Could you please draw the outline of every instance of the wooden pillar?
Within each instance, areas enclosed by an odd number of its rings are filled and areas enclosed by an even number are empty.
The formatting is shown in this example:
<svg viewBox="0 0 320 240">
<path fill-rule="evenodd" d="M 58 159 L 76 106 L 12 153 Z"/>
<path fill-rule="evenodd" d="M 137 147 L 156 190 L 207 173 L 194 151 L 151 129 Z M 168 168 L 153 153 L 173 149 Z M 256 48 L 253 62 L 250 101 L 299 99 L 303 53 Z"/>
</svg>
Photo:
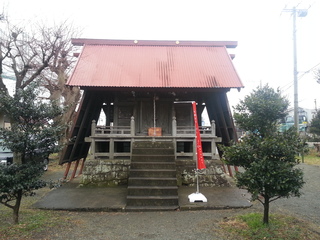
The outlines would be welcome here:
<svg viewBox="0 0 320 240">
<path fill-rule="evenodd" d="M 177 124 L 176 117 L 173 117 L 172 120 L 172 131 L 173 141 L 174 149 L 175 159 L 177 159 L 177 143 L 176 139 L 177 131 Z"/>
<path fill-rule="evenodd" d="M 215 139 L 212 139 L 211 142 L 211 159 L 214 159 L 213 155 L 214 156 L 216 152 L 216 148 Z"/>
<path fill-rule="evenodd" d="M 94 150 L 96 150 L 95 143 L 95 139 L 94 135 L 95 137 L 96 125 L 96 121 L 94 120 L 92 121 L 91 130 L 91 147 L 90 145 L 91 149 L 91 158 L 92 160 L 95 159 L 95 155 L 96 151 Z"/>
<path fill-rule="evenodd" d="M 81 175 L 83 170 L 85 161 L 87 159 L 83 158 L 82 161 L 82 163 L 79 170 L 79 175 Z"/>
<path fill-rule="evenodd" d="M 228 173 L 227 172 L 226 168 L 224 164 L 222 164 L 223 169 L 224 173 Z"/>
<path fill-rule="evenodd" d="M 64 180 L 67 179 L 67 178 L 71 165 L 72 162 L 68 162 L 67 165 L 64 175 L 64 179 L 63 177 Z"/>
<path fill-rule="evenodd" d="M 172 120 L 172 136 L 176 136 L 177 132 L 177 124 L 176 117 L 173 117 Z"/>
<path fill-rule="evenodd" d="M 91 136 L 94 136 L 95 135 L 96 125 L 96 121 L 94 120 L 92 120 L 91 131 Z"/>
<path fill-rule="evenodd" d="M 75 164 L 73 172 L 71 176 L 70 181 L 74 179 L 72 178 L 76 178 L 75 177 L 79 163 L 80 159 L 78 159 Z"/>
<path fill-rule="evenodd" d="M 211 123 L 211 132 L 212 136 L 216 136 L 216 125 L 214 120 L 212 120 Z"/>
<path fill-rule="evenodd" d="M 135 136 L 135 121 L 133 116 L 131 117 L 130 126 L 130 132 L 132 137 Z"/>
<path fill-rule="evenodd" d="M 114 157 L 114 138 L 110 138 L 109 154 L 110 159 L 113 159 Z"/>
<path fill-rule="evenodd" d="M 228 171 L 230 176 L 233 177 L 233 173 L 230 165 L 227 165 Z"/>
</svg>

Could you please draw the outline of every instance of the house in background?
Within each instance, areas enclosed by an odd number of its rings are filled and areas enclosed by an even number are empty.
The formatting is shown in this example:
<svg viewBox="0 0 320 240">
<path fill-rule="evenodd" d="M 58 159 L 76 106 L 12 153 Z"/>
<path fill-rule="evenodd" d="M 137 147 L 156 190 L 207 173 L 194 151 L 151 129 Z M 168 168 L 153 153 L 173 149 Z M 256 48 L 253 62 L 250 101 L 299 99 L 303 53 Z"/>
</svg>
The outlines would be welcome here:
<svg viewBox="0 0 320 240">
<path fill-rule="evenodd" d="M 195 185 L 194 171 L 196 155 L 195 132 L 191 101 L 196 101 L 198 121 L 201 125 L 201 114 L 206 109 L 210 122 L 210 126 L 200 126 L 202 146 L 207 167 L 201 179 L 201 184 L 207 186 L 219 186 L 228 184 L 224 174 L 216 143 L 228 144 L 237 138 L 226 94 L 232 88 L 241 89 L 243 85 L 232 63 L 232 58 L 226 49 L 236 47 L 237 42 L 183 41 L 141 41 L 119 40 L 73 39 L 71 43 L 82 47 L 77 64 L 67 84 L 72 87 L 77 86 L 83 90 L 83 94 L 76 118 L 73 125 L 69 142 L 60 158 L 60 164 L 69 163 L 85 159 L 81 178 L 84 184 L 127 185 L 129 189 L 150 184 L 157 188 L 162 185 Z M 106 121 L 103 126 L 96 125 L 101 113 Z M 162 182 L 170 180 L 174 179 L 173 183 L 167 184 Z"/>
</svg>

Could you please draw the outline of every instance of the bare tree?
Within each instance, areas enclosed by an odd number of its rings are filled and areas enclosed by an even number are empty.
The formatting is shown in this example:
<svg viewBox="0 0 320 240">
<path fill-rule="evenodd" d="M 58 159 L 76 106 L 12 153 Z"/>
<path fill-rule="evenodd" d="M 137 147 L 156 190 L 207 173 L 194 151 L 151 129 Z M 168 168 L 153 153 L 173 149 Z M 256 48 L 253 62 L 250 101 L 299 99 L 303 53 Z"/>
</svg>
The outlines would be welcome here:
<svg viewBox="0 0 320 240">
<path fill-rule="evenodd" d="M 66 21 L 59 25 L 52 27 L 48 27 L 43 24 L 34 25 L 33 30 L 26 31 L 21 27 L 13 26 L 8 23 L 6 28 L 1 35 L 0 44 L 0 75 L 5 71 L 13 73 L 16 81 L 15 90 L 22 89 L 36 81 L 41 81 L 41 85 L 49 91 L 49 99 L 58 101 L 67 108 L 65 113 L 60 120 L 69 125 L 73 117 L 77 103 L 80 97 L 80 90 L 77 88 L 69 88 L 65 86 L 66 81 L 75 60 L 72 54 L 71 36 L 77 32 Z M 8 94 L 8 90 L 4 82 L 2 77 L 0 77 L 0 91 L 4 94 Z M 65 136 L 68 136 L 66 131 Z"/>
<path fill-rule="evenodd" d="M 320 85 L 320 69 L 318 69 L 314 71 L 314 78 L 316 79 L 317 83 L 319 83 Z"/>
<path fill-rule="evenodd" d="M 59 26 L 58 29 L 61 34 L 61 38 L 59 40 L 58 47 L 54 54 L 52 59 L 49 63 L 49 68 L 42 72 L 41 76 L 43 85 L 50 93 L 50 99 L 52 100 L 59 101 L 61 105 L 63 105 L 65 109 L 65 113 L 61 117 L 60 121 L 64 122 L 67 126 L 71 126 L 73 118 L 78 102 L 80 98 L 80 89 L 76 87 L 70 87 L 66 86 L 66 81 L 67 81 L 73 66 L 75 62 L 75 57 L 73 57 L 73 47 L 70 40 L 72 36 L 73 38 L 77 33 L 72 26 L 70 28 L 68 24 L 64 23 Z M 62 143 L 66 142 L 68 135 L 69 128 L 67 127 L 64 135 L 65 137 L 61 139 Z"/>
<path fill-rule="evenodd" d="M 2 76 L 3 76 L 4 66 L 5 60 L 9 58 L 8 57 L 10 53 L 11 47 L 11 43 L 10 39 L 7 38 L 7 32 L 3 31 L 0 27 L 0 90 L 2 94 L 8 94 L 8 90 L 5 84 L 4 83 Z M 2 14 L 1 21 L 5 21 L 5 19 Z"/>
<path fill-rule="evenodd" d="M 29 33 L 24 32 L 22 28 L 9 26 L 6 38 L 1 42 L 4 43 L 2 47 L 7 56 L 2 63 L 8 70 L 13 72 L 16 80 L 15 90 L 23 89 L 31 83 L 39 79 L 39 76 L 43 70 L 49 66 L 49 64 L 58 48 L 57 44 L 58 44 L 60 36 L 59 32 L 52 32 L 49 36 L 47 33 L 51 29 L 39 29 L 40 31 Z"/>
<path fill-rule="evenodd" d="M 44 25 L 34 25 L 32 29 L 11 25 L 8 21 L 5 27 L 0 29 L 0 112 L 10 117 L 11 129 L 0 129 L 0 135 L 4 141 L 0 143 L 15 152 L 14 161 L 21 163 L 1 168 L 0 175 L 0 202 L 13 209 L 15 223 L 18 223 L 18 215 L 22 196 L 44 186 L 39 179 L 42 173 L 33 158 L 35 149 L 41 149 L 42 143 L 46 154 L 52 153 L 49 143 L 53 146 L 62 132 L 60 122 L 66 123 L 70 121 L 79 98 L 80 92 L 78 88 L 66 88 L 65 84 L 74 60 L 72 56 L 71 39 L 72 30 L 66 22 L 54 27 L 48 27 Z M 57 107 L 51 100 L 49 105 L 40 101 L 37 105 L 35 99 L 39 97 L 37 85 L 49 90 L 48 99 L 61 103 Z M 3 78 L 3 73 L 14 75 L 15 83 L 15 96 L 10 96 L 8 89 Z M 63 105 L 69 107 L 65 114 L 61 116 L 60 106 Z M 56 111 L 50 111 L 50 103 L 53 109 L 59 109 Z M 16 200 L 15 204 L 8 203 Z M 48 124 L 53 125 L 51 129 Z"/>
</svg>

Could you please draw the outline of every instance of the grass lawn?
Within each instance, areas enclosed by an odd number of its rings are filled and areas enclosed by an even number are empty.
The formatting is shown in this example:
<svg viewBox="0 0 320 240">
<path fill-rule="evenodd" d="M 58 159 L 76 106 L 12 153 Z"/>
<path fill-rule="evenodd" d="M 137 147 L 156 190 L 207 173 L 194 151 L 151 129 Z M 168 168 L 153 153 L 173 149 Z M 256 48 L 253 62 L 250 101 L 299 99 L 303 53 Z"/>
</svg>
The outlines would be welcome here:
<svg viewBox="0 0 320 240">
<path fill-rule="evenodd" d="M 31 197 L 23 197 L 20 209 L 19 216 L 19 224 L 13 224 L 13 214 L 11 209 L 0 204 L 0 240 L 9 239 L 32 239 L 39 234 L 42 239 L 41 234 L 45 233 L 47 229 L 54 228 L 59 228 L 63 226 L 69 220 L 66 218 L 66 214 L 61 211 L 41 210 L 32 208 L 32 205 L 48 192 L 51 191 L 49 187 L 44 187 L 44 188 L 37 190 L 35 195 Z M 50 158 L 49 170 L 51 174 L 52 173 L 57 171 L 61 171 L 62 167 L 58 165 L 56 156 L 54 156 Z"/>
<path fill-rule="evenodd" d="M 59 211 L 46 211 L 35 209 L 30 208 L 30 204 L 34 203 L 34 199 L 30 198 L 23 198 L 23 204 L 20 211 L 19 224 L 12 224 L 12 210 L 4 206 L 0 206 L 1 215 L 0 218 L 1 225 L 0 226 L 0 240 L 9 239 L 34 239 L 36 235 L 37 237 L 42 235 L 44 232 L 45 234 L 47 230 L 53 228 L 59 228 L 63 226 L 64 222 L 68 222 L 66 215 Z M 46 239 L 45 237 L 42 239 Z M 41 239 L 42 237 L 38 238 Z"/>
<path fill-rule="evenodd" d="M 301 239 L 316 240 L 320 238 L 319 233 L 315 232 L 311 226 L 308 222 L 289 216 L 271 214 L 269 220 L 269 226 L 262 224 L 263 213 L 249 213 L 247 214 L 238 216 L 231 218 L 226 219 L 219 224 L 223 231 L 223 235 L 225 239 L 242 240 L 244 239 L 249 240 L 259 240 L 264 239 L 283 240 L 287 239 L 294 240 L 303 240 Z"/>
<path fill-rule="evenodd" d="M 310 149 L 310 151 L 306 155 L 302 157 L 302 156 L 299 157 L 300 161 L 306 163 L 306 164 L 315 165 L 319 165 L 320 167 L 320 152 L 318 152 L 314 149 Z"/>
</svg>

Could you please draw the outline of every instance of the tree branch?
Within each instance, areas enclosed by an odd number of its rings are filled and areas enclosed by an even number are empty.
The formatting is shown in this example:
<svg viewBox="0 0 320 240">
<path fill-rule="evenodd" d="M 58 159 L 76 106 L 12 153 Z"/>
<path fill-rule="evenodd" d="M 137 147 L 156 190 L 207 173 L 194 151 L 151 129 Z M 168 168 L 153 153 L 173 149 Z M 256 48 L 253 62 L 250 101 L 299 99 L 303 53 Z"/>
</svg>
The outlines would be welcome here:
<svg viewBox="0 0 320 240">
<path fill-rule="evenodd" d="M 280 196 L 278 196 L 274 198 L 269 200 L 270 203 L 280 198 Z"/>
</svg>

